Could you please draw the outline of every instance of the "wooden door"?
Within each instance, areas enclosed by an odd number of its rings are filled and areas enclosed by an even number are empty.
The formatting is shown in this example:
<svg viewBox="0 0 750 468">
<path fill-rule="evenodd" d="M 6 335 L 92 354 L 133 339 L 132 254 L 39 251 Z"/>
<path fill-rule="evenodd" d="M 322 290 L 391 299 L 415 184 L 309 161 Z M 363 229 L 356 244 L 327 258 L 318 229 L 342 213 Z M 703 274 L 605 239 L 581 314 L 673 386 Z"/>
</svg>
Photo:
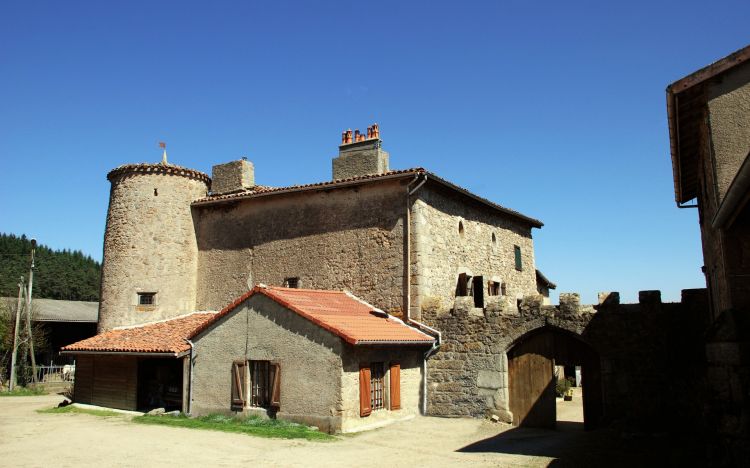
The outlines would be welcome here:
<svg viewBox="0 0 750 468">
<path fill-rule="evenodd" d="M 513 424 L 519 426 L 551 428 L 555 427 L 556 415 L 554 380 L 554 335 L 550 333 L 539 333 L 518 344 L 508 353 L 509 403 L 510 409 L 513 414 Z"/>
</svg>

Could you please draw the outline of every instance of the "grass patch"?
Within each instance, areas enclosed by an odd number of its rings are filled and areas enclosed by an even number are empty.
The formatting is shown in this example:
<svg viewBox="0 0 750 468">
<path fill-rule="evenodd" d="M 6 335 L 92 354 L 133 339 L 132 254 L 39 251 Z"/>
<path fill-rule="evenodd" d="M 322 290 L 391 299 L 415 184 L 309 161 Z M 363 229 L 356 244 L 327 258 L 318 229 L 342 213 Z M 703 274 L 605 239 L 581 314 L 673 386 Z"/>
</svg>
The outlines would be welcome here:
<svg viewBox="0 0 750 468">
<path fill-rule="evenodd" d="M 46 395 L 47 391 L 43 387 L 39 386 L 31 386 L 27 387 L 18 387 L 11 391 L 0 391 L 0 396 L 33 396 Z"/>
<path fill-rule="evenodd" d="M 38 413 L 47 414 L 85 414 L 106 417 L 110 417 L 123 416 L 123 414 L 114 411 L 106 410 L 101 410 L 81 408 L 71 405 L 66 405 L 68 406 L 50 408 L 37 410 Z"/>
<path fill-rule="evenodd" d="M 314 430 L 307 426 L 290 422 L 272 419 L 263 419 L 259 417 L 250 417 L 244 418 L 214 414 L 193 419 L 185 415 L 173 416 L 161 416 L 145 415 L 135 417 L 131 420 L 137 423 L 189 428 L 247 434 L 260 437 L 292 439 L 301 439 L 322 441 L 335 440 L 334 436 Z"/>
</svg>

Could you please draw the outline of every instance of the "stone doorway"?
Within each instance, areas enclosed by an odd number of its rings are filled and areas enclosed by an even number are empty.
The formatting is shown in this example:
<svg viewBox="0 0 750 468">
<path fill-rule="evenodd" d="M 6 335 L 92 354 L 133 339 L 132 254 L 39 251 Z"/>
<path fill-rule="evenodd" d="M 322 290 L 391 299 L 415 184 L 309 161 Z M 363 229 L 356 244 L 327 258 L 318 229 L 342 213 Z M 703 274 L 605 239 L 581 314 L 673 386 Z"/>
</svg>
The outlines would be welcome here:
<svg viewBox="0 0 750 468">
<path fill-rule="evenodd" d="M 603 412 L 599 355 L 593 348 L 572 333 L 551 327 L 546 326 L 522 336 L 507 352 L 508 364 L 509 408 L 513 415 L 513 425 L 546 428 L 554 428 L 556 423 L 555 379 L 554 371 L 555 365 L 568 366 L 581 366 L 584 421 L 584 429 L 593 429 L 599 424 Z"/>
</svg>

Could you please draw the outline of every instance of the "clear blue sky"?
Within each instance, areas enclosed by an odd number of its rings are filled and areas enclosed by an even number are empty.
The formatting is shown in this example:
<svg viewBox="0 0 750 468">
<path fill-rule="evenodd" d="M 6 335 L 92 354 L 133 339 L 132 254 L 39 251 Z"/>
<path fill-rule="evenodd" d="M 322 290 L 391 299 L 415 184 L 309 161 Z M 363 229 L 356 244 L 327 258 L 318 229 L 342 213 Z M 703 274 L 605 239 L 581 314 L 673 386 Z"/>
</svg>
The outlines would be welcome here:
<svg viewBox="0 0 750 468">
<path fill-rule="evenodd" d="M 491 200 L 542 220 L 546 226 L 534 231 L 537 267 L 559 285 L 557 292 L 578 291 L 588 303 L 602 290 L 620 290 L 625 301 L 635 301 L 639 289 L 662 289 L 664 300 L 679 300 L 679 289 L 704 286 L 696 210 L 678 210 L 674 204 L 664 89 L 669 83 L 749 43 L 750 1 L 549 2 L 507 1 L 479 2 L 250 2 L 129 1 L 117 2 L 4 1 L 0 8 L 0 232 L 25 233 L 52 247 L 78 249 L 100 260 L 109 188 L 105 173 L 123 163 L 160 160 L 157 141 L 167 141 L 170 162 L 209 172 L 212 165 L 246 156 L 255 163 L 257 183 L 283 185 L 328 180 L 342 129 L 361 128 L 378 121 L 392 168 L 424 167 Z"/>
</svg>

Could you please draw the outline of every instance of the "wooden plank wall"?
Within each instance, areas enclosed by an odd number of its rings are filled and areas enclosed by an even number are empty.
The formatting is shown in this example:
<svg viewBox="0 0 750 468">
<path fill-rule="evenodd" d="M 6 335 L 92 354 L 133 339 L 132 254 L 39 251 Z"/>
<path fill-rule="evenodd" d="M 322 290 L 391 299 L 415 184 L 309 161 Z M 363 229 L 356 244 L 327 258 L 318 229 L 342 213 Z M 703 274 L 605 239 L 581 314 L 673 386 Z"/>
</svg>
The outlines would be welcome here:
<svg viewBox="0 0 750 468">
<path fill-rule="evenodd" d="M 95 356 L 94 361 L 92 404 L 106 407 L 130 410 L 137 410 L 137 358 L 116 356 Z"/>
<path fill-rule="evenodd" d="M 76 360 L 75 391 L 74 402 L 128 410 L 137 410 L 137 358 L 133 357 L 109 356 L 78 356 Z"/>
<path fill-rule="evenodd" d="M 75 364 L 76 364 L 74 395 L 74 401 L 78 403 L 92 404 L 93 378 L 94 360 L 94 356 L 77 356 Z"/>
</svg>

